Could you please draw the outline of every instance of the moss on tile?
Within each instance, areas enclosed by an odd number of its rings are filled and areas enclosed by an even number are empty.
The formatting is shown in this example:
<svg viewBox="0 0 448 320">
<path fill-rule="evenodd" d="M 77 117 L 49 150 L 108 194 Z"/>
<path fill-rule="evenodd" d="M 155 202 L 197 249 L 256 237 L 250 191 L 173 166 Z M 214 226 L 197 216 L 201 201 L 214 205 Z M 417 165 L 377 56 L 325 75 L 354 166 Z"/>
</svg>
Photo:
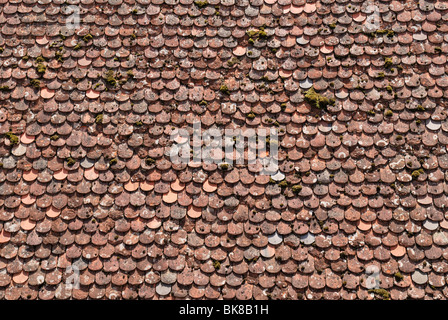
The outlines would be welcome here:
<svg viewBox="0 0 448 320">
<path fill-rule="evenodd" d="M 215 260 L 213 262 L 213 268 L 214 266 L 215 270 L 219 270 L 221 266 L 221 263 L 219 261 Z"/>
<path fill-rule="evenodd" d="M 404 278 L 404 277 L 401 272 L 400 273 L 399 271 L 395 273 L 394 276 L 395 280 L 398 282 L 403 280 Z"/>
<path fill-rule="evenodd" d="M 86 43 L 93 39 L 93 37 L 90 33 L 88 34 L 83 36 L 82 39 L 85 43 Z"/>
<path fill-rule="evenodd" d="M 277 183 L 279 184 L 276 184 L 282 188 L 286 188 L 288 186 L 288 182 L 285 180 L 283 180 Z"/>
<path fill-rule="evenodd" d="M 387 290 L 383 289 L 369 289 L 368 291 L 369 293 L 373 293 L 379 296 L 384 300 L 390 300 L 390 294 Z"/>
<path fill-rule="evenodd" d="M 390 58 L 386 57 L 384 60 L 384 64 L 385 68 L 389 69 L 393 64 L 393 62 L 392 58 Z"/>
<path fill-rule="evenodd" d="M 63 61 L 63 52 L 62 50 L 58 50 L 57 52 L 56 50 L 55 57 L 57 61 L 62 63 Z"/>
<path fill-rule="evenodd" d="M 235 57 L 232 57 L 231 59 L 227 61 L 227 65 L 230 67 L 232 67 L 240 63 L 239 59 Z"/>
<path fill-rule="evenodd" d="M 100 124 L 104 123 L 103 122 L 104 115 L 103 114 L 99 114 L 97 115 L 96 115 L 95 119 L 95 123 Z"/>
<path fill-rule="evenodd" d="M 151 165 L 156 163 L 156 160 L 150 157 L 148 157 L 145 159 L 145 163 L 148 165 Z"/>
<path fill-rule="evenodd" d="M 66 158 L 66 162 L 68 166 L 73 166 L 76 162 L 76 160 L 71 157 L 67 157 L 69 158 Z"/>
<path fill-rule="evenodd" d="M 17 135 L 16 135 L 10 131 L 6 133 L 5 132 L 5 137 L 8 138 L 12 146 L 13 145 L 17 144 L 19 143 L 19 139 Z"/>
<path fill-rule="evenodd" d="M 46 64 L 44 64 L 40 62 L 40 63 L 37 64 L 36 71 L 38 74 L 43 75 L 46 71 L 47 67 L 44 65 Z"/>
<path fill-rule="evenodd" d="M 210 3 L 206 0 L 195 0 L 194 2 L 196 6 L 200 7 L 198 8 L 203 8 L 207 6 Z"/>
<path fill-rule="evenodd" d="M 41 55 L 39 56 L 35 59 L 35 62 L 40 63 L 45 62 L 45 57 L 44 59 Z"/>
<path fill-rule="evenodd" d="M 424 174 L 424 170 L 422 169 L 417 169 L 419 170 L 414 170 L 411 174 L 411 175 L 414 180 L 418 179 L 418 177 L 422 174 Z"/>
<path fill-rule="evenodd" d="M 31 86 L 33 86 L 35 88 L 40 88 L 40 80 L 36 79 L 31 79 L 30 82 Z"/>
<path fill-rule="evenodd" d="M 221 92 L 228 95 L 230 94 L 230 92 L 227 86 L 228 85 L 223 84 L 222 86 L 221 84 L 219 91 L 220 89 L 220 93 Z"/>
<path fill-rule="evenodd" d="M 424 112 L 426 110 L 425 107 L 421 106 L 423 105 L 418 105 L 416 109 L 418 111 Z"/>
<path fill-rule="evenodd" d="M 299 191 L 301 191 L 303 187 L 300 185 L 293 185 L 295 186 L 291 186 L 293 187 L 291 188 L 294 193 L 297 194 L 301 192 Z"/>
<path fill-rule="evenodd" d="M 330 99 L 320 94 L 315 91 L 314 87 L 311 87 L 310 89 L 305 92 L 305 101 L 306 101 L 313 106 L 319 109 L 323 109 L 327 107 L 329 105 L 334 105 L 335 101 L 334 99 Z"/>
<path fill-rule="evenodd" d="M 374 32 L 376 33 L 374 34 L 379 35 L 385 35 L 390 38 L 392 38 L 395 34 L 395 32 L 393 30 L 389 29 L 380 29 Z"/>
<path fill-rule="evenodd" d="M 250 30 L 246 31 L 246 34 L 250 37 L 248 38 L 253 40 L 251 41 L 255 41 L 257 39 L 266 39 L 268 36 L 267 32 L 266 32 L 264 27 L 263 26 L 256 30 Z"/>
<path fill-rule="evenodd" d="M 108 70 L 105 75 L 105 79 L 107 83 L 111 86 L 115 87 L 117 84 L 118 83 L 116 78 L 115 77 L 114 72 L 112 70 Z"/>
</svg>

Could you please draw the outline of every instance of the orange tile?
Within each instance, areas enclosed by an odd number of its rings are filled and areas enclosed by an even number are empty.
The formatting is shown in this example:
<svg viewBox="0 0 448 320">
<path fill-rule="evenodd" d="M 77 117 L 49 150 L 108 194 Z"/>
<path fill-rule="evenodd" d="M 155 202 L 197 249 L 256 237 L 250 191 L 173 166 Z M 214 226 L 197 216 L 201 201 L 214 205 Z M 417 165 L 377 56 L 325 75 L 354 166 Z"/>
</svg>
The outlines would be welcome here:
<svg viewBox="0 0 448 320">
<path fill-rule="evenodd" d="M 190 205 L 187 211 L 187 215 L 192 218 L 199 218 L 202 214 L 202 209 L 194 206 L 192 205 Z"/>
<path fill-rule="evenodd" d="M 202 185 L 204 191 L 207 192 L 212 192 L 216 191 L 217 187 L 217 185 L 215 184 L 210 183 L 208 180 L 206 180 L 203 185 L 203 187 Z"/>
<path fill-rule="evenodd" d="M 42 88 L 41 91 L 41 97 L 45 99 L 49 99 L 53 98 L 55 94 L 55 90 L 51 90 L 47 88 Z"/>
<path fill-rule="evenodd" d="M 99 97 L 100 93 L 100 92 L 90 89 L 86 92 L 86 96 L 91 99 L 95 99 Z"/>
<path fill-rule="evenodd" d="M 177 193 L 172 191 L 168 192 L 169 193 L 164 194 L 162 198 L 165 203 L 169 203 L 169 204 L 173 203 L 177 201 Z"/>
<path fill-rule="evenodd" d="M 153 229 L 157 229 L 162 225 L 162 221 L 159 218 L 155 217 L 153 218 L 146 224 L 148 228 Z"/>
<path fill-rule="evenodd" d="M 173 191 L 177 191 L 177 192 L 181 191 L 185 188 L 185 184 L 180 182 L 177 178 L 176 180 L 171 183 L 171 188 Z"/>
<path fill-rule="evenodd" d="M 396 246 L 391 248 L 391 254 L 396 257 L 402 257 L 406 252 L 406 248 L 402 246 L 398 245 Z"/>
<path fill-rule="evenodd" d="M 9 239 L 11 239 L 11 233 L 7 231 L 4 229 L 3 228 L 1 232 L 0 230 L 0 243 L 4 243 L 9 242 Z"/>
<path fill-rule="evenodd" d="M 11 236 L 10 232 L 5 231 L 7 230 L 2 229 L 0 232 L 0 243 L 5 243 L 9 242 Z"/>
<path fill-rule="evenodd" d="M 22 134 L 20 139 L 23 144 L 28 144 L 32 143 L 35 139 L 35 137 L 33 136 L 28 135 L 25 133 L 23 134 Z"/>
<path fill-rule="evenodd" d="M 23 172 L 22 176 L 23 180 L 28 181 L 33 181 L 37 178 L 38 174 L 38 171 L 34 169 L 31 169 L 31 170 Z"/>
<path fill-rule="evenodd" d="M 444 219 L 444 220 L 440 222 L 440 226 L 444 229 L 448 229 L 448 221 Z"/>
<path fill-rule="evenodd" d="M 428 205 L 432 204 L 433 200 L 433 198 L 428 195 L 425 195 L 427 196 L 421 198 L 417 198 L 417 202 L 424 205 Z"/>
<path fill-rule="evenodd" d="M 61 210 L 54 208 L 56 207 L 50 206 L 51 207 L 47 208 L 46 215 L 51 218 L 54 218 L 59 216 L 61 212 Z"/>
<path fill-rule="evenodd" d="M 357 227 L 361 230 L 363 231 L 367 231 L 371 228 L 371 224 L 370 222 L 366 222 L 362 220 L 359 220 L 358 223 Z"/>
<path fill-rule="evenodd" d="M 36 197 L 34 197 L 29 194 L 22 196 L 21 199 L 22 203 L 26 205 L 30 205 L 34 203 L 36 201 Z"/>
<path fill-rule="evenodd" d="M 84 175 L 86 179 L 91 181 L 96 180 L 99 176 L 98 172 L 97 171 L 94 167 L 90 167 L 92 168 L 87 169 L 84 171 Z"/>
<path fill-rule="evenodd" d="M 79 58 L 78 63 L 79 65 L 85 67 L 85 66 L 89 66 L 91 64 L 92 60 L 88 58 L 84 57 L 80 59 Z M 86 95 L 87 96 L 90 98 L 91 98 L 91 97 L 87 95 L 87 93 L 91 90 L 94 91 L 91 89 L 86 92 Z M 98 97 L 93 97 L 96 98 Z M 95 92 L 97 92 L 96 90 Z M 98 95 L 99 97 L 99 94 Z"/>
<path fill-rule="evenodd" d="M 131 192 L 137 190 L 140 184 L 139 182 L 135 182 L 129 181 L 123 185 L 126 190 Z"/>
<path fill-rule="evenodd" d="M 298 6 L 292 5 L 290 9 L 290 12 L 296 15 L 302 13 L 304 8 L 303 6 Z M 264 1 L 268 2 L 266 0 Z"/>
<path fill-rule="evenodd" d="M 246 52 L 246 47 L 242 46 L 238 46 L 234 48 L 233 53 L 237 56 L 243 56 Z"/>
<path fill-rule="evenodd" d="M 28 279 L 28 272 L 24 271 L 22 271 L 14 275 L 13 276 L 12 280 L 13 278 L 14 283 L 19 284 L 24 284 Z"/>
<path fill-rule="evenodd" d="M 49 41 L 47 37 L 45 36 L 40 36 L 36 37 L 36 43 L 40 45 L 46 45 Z"/>
<path fill-rule="evenodd" d="M 56 180 L 64 180 L 66 179 L 68 175 L 68 171 L 64 168 L 60 170 L 55 172 L 53 176 Z"/>
<path fill-rule="evenodd" d="M 34 228 L 36 224 L 35 222 L 29 219 L 24 219 L 26 220 L 22 220 L 20 224 L 21 228 L 22 229 L 28 231 L 34 229 Z"/>
<path fill-rule="evenodd" d="M 154 182 L 144 181 L 142 182 L 140 182 L 140 189 L 144 191 L 150 191 L 154 189 L 154 184 L 155 184 Z"/>
</svg>

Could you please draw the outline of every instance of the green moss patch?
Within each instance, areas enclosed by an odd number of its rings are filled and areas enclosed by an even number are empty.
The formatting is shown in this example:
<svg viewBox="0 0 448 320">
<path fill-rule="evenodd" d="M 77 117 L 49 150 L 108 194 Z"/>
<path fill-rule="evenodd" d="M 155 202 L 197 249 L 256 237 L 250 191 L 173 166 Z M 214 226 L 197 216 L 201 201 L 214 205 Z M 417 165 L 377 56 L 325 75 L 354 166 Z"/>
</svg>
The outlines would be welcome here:
<svg viewBox="0 0 448 320">
<path fill-rule="evenodd" d="M 303 187 L 300 185 L 294 185 L 293 187 L 292 185 L 292 189 L 293 193 L 297 194 L 301 192 L 299 191 L 301 191 Z"/>
<path fill-rule="evenodd" d="M 38 64 L 36 68 L 36 72 L 41 75 L 43 75 L 46 71 L 47 67 L 41 62 L 39 63 Z"/>
<path fill-rule="evenodd" d="M 385 61 L 384 67 L 385 65 L 385 68 L 389 69 L 393 64 L 393 62 L 391 58 L 385 58 L 384 63 Z"/>
<path fill-rule="evenodd" d="M 17 135 L 16 135 L 10 131 L 6 133 L 5 132 L 5 137 L 8 138 L 11 144 L 14 145 L 19 143 L 19 139 Z"/>
<path fill-rule="evenodd" d="M 104 77 L 106 81 L 110 86 L 115 87 L 117 84 L 118 83 L 116 78 L 115 77 L 114 72 L 112 70 L 108 70 L 105 75 L 105 77 Z"/>
<path fill-rule="evenodd" d="M 380 297 L 384 300 L 390 300 L 390 294 L 387 290 L 383 289 L 372 289 L 368 290 L 369 293 L 373 293 L 378 296 Z"/>
<path fill-rule="evenodd" d="M 40 80 L 36 79 L 34 79 L 30 80 L 31 87 L 32 86 L 35 88 L 40 88 Z"/>
<path fill-rule="evenodd" d="M 103 118 L 104 118 L 103 114 L 98 114 L 95 118 L 95 123 L 100 124 L 104 123 L 103 122 Z"/>
<path fill-rule="evenodd" d="M 319 109 L 323 109 L 327 107 L 329 105 L 334 105 L 335 101 L 334 99 L 330 99 L 320 94 L 315 91 L 314 87 L 311 87 L 305 94 L 305 101 L 307 102 L 314 107 Z"/>
<path fill-rule="evenodd" d="M 149 157 L 145 159 L 145 163 L 148 165 L 152 165 L 156 163 L 156 162 L 157 161 L 152 158 Z"/>
<path fill-rule="evenodd" d="M 76 162 L 76 160 L 71 157 L 67 157 L 69 158 L 66 158 L 66 162 L 68 166 L 73 166 Z"/>
<path fill-rule="evenodd" d="M 223 84 L 222 86 L 221 84 L 220 90 L 219 88 L 220 92 L 221 92 L 228 95 L 230 94 L 230 92 L 227 86 L 228 85 Z"/>
<path fill-rule="evenodd" d="M 200 8 L 203 8 L 207 6 L 209 4 L 207 0 L 197 0 L 193 2 L 196 3 L 194 4 Z"/>
</svg>

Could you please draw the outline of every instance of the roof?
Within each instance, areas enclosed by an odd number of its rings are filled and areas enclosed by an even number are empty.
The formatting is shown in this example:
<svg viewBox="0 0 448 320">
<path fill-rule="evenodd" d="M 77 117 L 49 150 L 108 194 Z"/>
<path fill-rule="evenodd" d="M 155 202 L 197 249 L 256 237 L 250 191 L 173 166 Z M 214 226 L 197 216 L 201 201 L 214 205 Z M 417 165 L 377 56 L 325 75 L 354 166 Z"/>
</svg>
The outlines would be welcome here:
<svg viewBox="0 0 448 320">
<path fill-rule="evenodd" d="M 445 299 L 448 295 L 446 284 L 448 232 L 446 209 L 448 186 L 446 182 L 448 130 L 446 107 L 448 79 L 446 65 L 448 1 L 379 1 L 375 2 L 332 0 L 311 1 L 299 0 L 95 0 L 70 1 L 71 5 L 45 0 L 2 0 L 0 16 L 0 299 L 347 299 Z M 222 169 L 216 164 L 174 164 L 168 155 L 171 133 L 182 128 L 191 128 L 196 120 L 203 128 L 277 128 L 279 179 L 257 174 L 254 166 L 242 164 Z"/>
</svg>

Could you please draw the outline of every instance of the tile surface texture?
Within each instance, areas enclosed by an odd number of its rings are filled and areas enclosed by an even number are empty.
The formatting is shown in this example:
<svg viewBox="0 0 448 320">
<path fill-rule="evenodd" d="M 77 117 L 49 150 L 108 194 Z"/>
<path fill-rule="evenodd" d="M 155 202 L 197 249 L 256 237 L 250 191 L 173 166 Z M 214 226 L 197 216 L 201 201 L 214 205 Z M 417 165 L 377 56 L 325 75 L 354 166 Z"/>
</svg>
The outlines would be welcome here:
<svg viewBox="0 0 448 320">
<path fill-rule="evenodd" d="M 39 0 L 0 0 L 0 299 L 349 299 L 447 299 L 448 224 L 447 203 L 448 136 L 447 103 L 448 1 L 238 0 Z M 257 175 L 258 166 L 242 164 L 224 170 L 215 164 L 173 164 L 167 154 L 172 142 L 169 135 L 180 128 L 190 128 L 196 120 L 205 128 L 277 128 L 279 133 L 279 172 L 277 179 Z M 313 90 L 331 103 L 320 108 L 304 96 Z M 69 287 L 71 276 L 79 272 L 79 286 Z M 378 290 L 371 290 L 370 282 L 376 277 Z M 69 28 L 76 20 L 79 13 L 79 27 Z"/>
</svg>

